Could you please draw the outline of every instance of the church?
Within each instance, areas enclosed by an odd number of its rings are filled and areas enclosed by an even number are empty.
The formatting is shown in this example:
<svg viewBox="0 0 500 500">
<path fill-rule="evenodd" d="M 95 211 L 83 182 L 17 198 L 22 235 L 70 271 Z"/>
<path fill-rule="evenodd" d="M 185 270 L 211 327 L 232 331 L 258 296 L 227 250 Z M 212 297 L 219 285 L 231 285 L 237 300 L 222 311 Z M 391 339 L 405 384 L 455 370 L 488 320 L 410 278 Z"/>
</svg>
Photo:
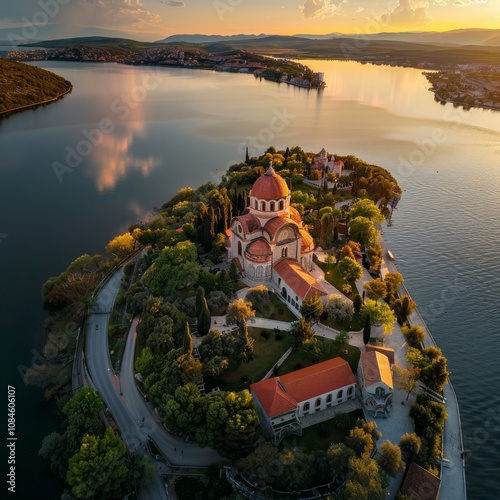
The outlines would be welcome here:
<svg viewBox="0 0 500 500">
<path fill-rule="evenodd" d="M 244 215 L 233 217 L 228 234 L 228 256 L 230 260 L 234 259 L 245 278 L 256 284 L 274 284 L 291 309 L 298 311 L 304 300 L 313 294 L 326 297 L 327 292 L 312 275 L 314 243 L 312 238 L 304 227 L 299 212 L 290 205 L 291 194 L 285 180 L 275 172 L 271 164 L 267 171 L 256 180 L 249 194 L 249 205 Z"/>
</svg>

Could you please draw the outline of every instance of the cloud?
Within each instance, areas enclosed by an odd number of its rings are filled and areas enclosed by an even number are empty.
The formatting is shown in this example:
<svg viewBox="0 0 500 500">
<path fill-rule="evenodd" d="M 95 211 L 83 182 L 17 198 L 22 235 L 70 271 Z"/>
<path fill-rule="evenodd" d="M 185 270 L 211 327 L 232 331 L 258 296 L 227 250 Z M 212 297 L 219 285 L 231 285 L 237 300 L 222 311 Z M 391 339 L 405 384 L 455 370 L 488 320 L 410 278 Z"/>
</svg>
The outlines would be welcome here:
<svg viewBox="0 0 500 500">
<path fill-rule="evenodd" d="M 168 6 L 175 7 L 185 7 L 186 4 L 182 1 L 172 0 L 158 0 L 158 2 L 164 4 Z"/>
<path fill-rule="evenodd" d="M 341 9 L 342 4 L 348 3 L 348 0 L 342 0 L 338 1 L 330 0 L 307 0 L 300 8 L 301 11 L 304 17 L 309 19 L 320 18 L 324 18 L 332 15 L 338 13 Z"/>
<path fill-rule="evenodd" d="M 416 0 L 399 0 L 398 3 L 392 11 L 391 10 L 387 16 L 384 16 L 384 21 L 391 26 L 401 28 L 421 28 L 429 23 L 432 19 L 429 17 L 428 12 L 429 3 L 424 1 Z"/>
<path fill-rule="evenodd" d="M 488 0 L 456 0 L 453 4 L 453 5 L 461 7 L 473 5 L 475 5 L 487 3 Z"/>
</svg>

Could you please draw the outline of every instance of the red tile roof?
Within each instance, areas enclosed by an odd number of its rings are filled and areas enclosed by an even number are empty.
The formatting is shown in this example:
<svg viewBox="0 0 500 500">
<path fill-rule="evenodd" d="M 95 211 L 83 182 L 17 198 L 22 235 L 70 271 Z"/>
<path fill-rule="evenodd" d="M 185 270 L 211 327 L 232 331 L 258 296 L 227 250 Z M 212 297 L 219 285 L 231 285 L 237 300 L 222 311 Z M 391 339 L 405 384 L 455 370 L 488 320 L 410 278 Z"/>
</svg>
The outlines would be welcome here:
<svg viewBox="0 0 500 500">
<path fill-rule="evenodd" d="M 439 492 L 441 483 L 441 479 L 415 463 L 412 462 L 407 472 L 400 491 L 404 494 L 415 500 L 437 500 L 439 496 Z"/>
<path fill-rule="evenodd" d="M 348 363 L 343 358 L 338 357 L 279 377 L 267 379 L 250 386 L 252 392 L 258 399 L 263 408 L 270 418 L 295 409 L 299 403 L 356 383 L 356 379 Z"/>
<path fill-rule="evenodd" d="M 251 214 L 242 215 L 234 218 L 232 222 L 236 221 L 239 222 L 242 226 L 245 235 L 261 229 L 261 225 L 259 219 L 255 215 Z"/>
<path fill-rule="evenodd" d="M 363 377 L 365 385 L 367 388 L 377 383 L 382 382 L 392 389 L 393 387 L 393 379 L 388 357 L 386 355 L 376 351 L 370 351 L 361 354 L 360 363 L 362 370 Z"/>
<path fill-rule="evenodd" d="M 260 177 L 256 180 L 250 192 L 250 196 L 253 196 L 261 200 L 274 200 L 286 197 L 290 194 L 290 192 L 285 180 L 275 172 L 273 168 L 269 166 L 269 169 Z"/>
<path fill-rule="evenodd" d="M 308 232 L 302 229 L 300 229 L 300 234 L 302 238 L 301 243 L 301 253 L 308 253 L 313 251 L 314 249 L 314 244 L 313 239 Z"/>
<path fill-rule="evenodd" d="M 393 366 L 395 357 L 394 353 L 394 349 L 370 344 L 366 344 L 366 352 L 375 351 L 379 352 L 386 355 L 388 357 L 389 361 L 389 363 Z"/>
<path fill-rule="evenodd" d="M 315 293 L 319 296 L 327 295 L 326 290 L 318 283 L 316 279 L 312 276 L 296 261 L 290 258 L 283 258 L 274 265 L 273 267 L 276 272 L 296 294 L 299 297 L 303 300 Z"/>
<path fill-rule="evenodd" d="M 271 248 L 269 244 L 266 239 L 261 237 L 253 241 L 246 247 L 245 252 L 254 257 L 263 257 L 267 260 L 271 258 L 272 252 Z"/>
<path fill-rule="evenodd" d="M 264 228 L 269 234 L 272 240 L 274 238 L 278 230 L 286 224 L 290 224 L 293 226 L 294 232 L 298 231 L 297 223 L 292 219 L 285 216 L 278 216 L 273 218 L 266 222 Z"/>
</svg>

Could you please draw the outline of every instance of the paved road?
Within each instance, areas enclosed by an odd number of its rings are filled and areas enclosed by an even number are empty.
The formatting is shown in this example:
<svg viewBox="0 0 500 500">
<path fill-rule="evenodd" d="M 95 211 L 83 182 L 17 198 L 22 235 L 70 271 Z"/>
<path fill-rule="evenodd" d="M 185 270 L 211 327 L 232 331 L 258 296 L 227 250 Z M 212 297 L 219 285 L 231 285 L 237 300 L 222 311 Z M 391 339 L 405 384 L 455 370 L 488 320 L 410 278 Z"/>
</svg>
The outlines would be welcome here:
<svg viewBox="0 0 500 500">
<path fill-rule="evenodd" d="M 152 459 L 158 472 L 151 484 L 139 491 L 140 498 L 146 500 L 158 500 L 168 498 L 161 476 L 166 470 L 166 458 L 171 465 L 205 466 L 222 459 L 214 450 L 183 441 L 171 435 L 164 429 L 151 404 L 146 402 L 135 384 L 133 366 L 138 318 L 132 322 L 127 340 L 120 373 L 115 375 L 110 359 L 107 333 L 108 329 L 109 315 L 113 307 L 124 271 L 120 268 L 103 287 L 96 298 L 96 305 L 90 310 L 87 324 L 86 359 L 92 385 L 101 396 L 120 430 L 121 435 L 129 451 L 139 453 L 145 453 L 149 435 L 164 456 Z"/>
</svg>

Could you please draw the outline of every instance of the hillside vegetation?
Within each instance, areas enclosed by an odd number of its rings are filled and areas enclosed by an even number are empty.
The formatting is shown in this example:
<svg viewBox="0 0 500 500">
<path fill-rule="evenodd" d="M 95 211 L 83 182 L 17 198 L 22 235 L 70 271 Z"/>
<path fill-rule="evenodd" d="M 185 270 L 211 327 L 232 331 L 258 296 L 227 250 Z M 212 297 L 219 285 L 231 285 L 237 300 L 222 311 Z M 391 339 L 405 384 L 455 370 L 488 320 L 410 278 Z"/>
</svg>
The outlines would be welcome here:
<svg viewBox="0 0 500 500">
<path fill-rule="evenodd" d="M 72 86 L 71 82 L 55 74 L 40 68 L 17 62 L 4 59 L 0 59 L 0 113 L 8 112 L 23 107 L 33 105 L 51 100 L 71 90 Z"/>
</svg>

